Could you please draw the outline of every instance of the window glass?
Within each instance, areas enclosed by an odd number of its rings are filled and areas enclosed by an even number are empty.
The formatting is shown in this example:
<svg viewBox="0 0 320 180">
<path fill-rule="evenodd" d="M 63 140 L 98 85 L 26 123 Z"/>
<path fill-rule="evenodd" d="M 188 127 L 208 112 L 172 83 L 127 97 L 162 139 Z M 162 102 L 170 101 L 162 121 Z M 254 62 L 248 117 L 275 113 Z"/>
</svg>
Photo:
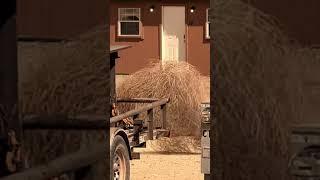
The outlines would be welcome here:
<svg viewBox="0 0 320 180">
<path fill-rule="evenodd" d="M 140 13 L 140 8 L 119 8 L 119 32 L 120 34 L 118 35 L 140 35 Z"/>
</svg>

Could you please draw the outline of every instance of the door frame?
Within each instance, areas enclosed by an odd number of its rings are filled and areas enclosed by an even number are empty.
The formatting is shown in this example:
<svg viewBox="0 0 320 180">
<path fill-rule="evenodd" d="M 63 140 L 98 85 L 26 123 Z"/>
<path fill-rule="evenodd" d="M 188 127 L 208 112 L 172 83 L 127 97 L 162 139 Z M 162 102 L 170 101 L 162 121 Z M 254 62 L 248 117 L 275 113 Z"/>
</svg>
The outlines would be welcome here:
<svg viewBox="0 0 320 180">
<path fill-rule="evenodd" d="M 159 31 L 160 47 L 159 45 L 160 53 L 160 60 L 162 64 L 163 62 L 163 52 L 162 54 L 163 48 L 162 49 L 163 41 L 163 23 L 164 7 L 184 7 L 185 11 L 184 17 L 185 21 L 184 20 L 185 28 L 185 48 L 184 46 L 185 52 L 185 62 L 187 62 L 188 56 L 188 37 L 187 31 L 188 33 L 187 16 L 187 6 L 183 4 L 169 4 L 163 3 L 165 4 L 161 4 L 161 23 L 159 27 Z"/>
</svg>

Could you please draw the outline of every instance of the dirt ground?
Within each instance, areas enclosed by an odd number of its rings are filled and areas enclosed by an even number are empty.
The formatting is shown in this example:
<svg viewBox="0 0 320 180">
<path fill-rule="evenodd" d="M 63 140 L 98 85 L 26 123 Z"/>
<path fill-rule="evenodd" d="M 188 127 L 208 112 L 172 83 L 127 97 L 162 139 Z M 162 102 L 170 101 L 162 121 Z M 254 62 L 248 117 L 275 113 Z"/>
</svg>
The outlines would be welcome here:
<svg viewBox="0 0 320 180">
<path fill-rule="evenodd" d="M 146 148 L 140 148 L 135 150 L 136 152 L 140 152 L 140 160 L 131 160 L 131 178 L 129 179 L 136 180 L 199 180 L 203 180 L 203 174 L 201 174 L 201 156 L 200 152 L 199 142 L 193 138 L 189 137 L 179 137 L 175 138 L 163 138 L 158 140 L 148 141 Z"/>
<path fill-rule="evenodd" d="M 131 160 L 131 180 L 203 180 L 203 174 L 201 174 L 200 163 L 201 154 L 170 154 L 148 153 L 141 153 L 141 160 Z"/>
</svg>

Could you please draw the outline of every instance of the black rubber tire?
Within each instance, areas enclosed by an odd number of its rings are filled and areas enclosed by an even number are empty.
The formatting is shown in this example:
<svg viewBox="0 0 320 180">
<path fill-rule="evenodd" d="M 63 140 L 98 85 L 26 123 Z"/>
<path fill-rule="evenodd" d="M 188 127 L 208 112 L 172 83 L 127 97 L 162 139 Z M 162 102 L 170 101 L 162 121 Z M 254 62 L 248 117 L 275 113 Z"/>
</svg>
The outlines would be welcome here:
<svg viewBox="0 0 320 180">
<path fill-rule="evenodd" d="M 113 161 L 115 156 L 116 156 L 116 152 L 120 152 L 124 162 L 124 167 L 125 171 L 124 173 L 120 173 L 120 180 L 130 180 L 130 161 L 129 152 L 126 143 L 122 137 L 118 135 L 116 135 L 113 140 L 110 151 L 111 153 L 110 160 L 111 158 L 111 168 L 110 166 L 111 174 L 111 179 L 113 180 L 114 175 L 114 171 L 113 167 L 114 163 Z M 123 176 L 124 174 L 124 178 Z"/>
</svg>

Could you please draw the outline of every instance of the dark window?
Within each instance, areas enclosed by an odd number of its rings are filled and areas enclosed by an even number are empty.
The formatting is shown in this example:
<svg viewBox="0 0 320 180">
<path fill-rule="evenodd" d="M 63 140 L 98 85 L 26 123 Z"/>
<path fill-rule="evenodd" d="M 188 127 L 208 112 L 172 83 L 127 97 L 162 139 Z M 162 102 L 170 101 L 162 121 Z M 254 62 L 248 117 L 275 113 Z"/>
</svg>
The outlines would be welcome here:
<svg viewBox="0 0 320 180">
<path fill-rule="evenodd" d="M 121 35 L 139 35 L 139 22 L 120 22 L 121 32 L 120 31 Z"/>
<path fill-rule="evenodd" d="M 139 36 L 140 34 L 140 25 L 141 21 L 140 14 L 140 8 L 119 8 L 118 11 L 118 22 L 119 27 L 118 31 L 119 35 Z"/>
</svg>

